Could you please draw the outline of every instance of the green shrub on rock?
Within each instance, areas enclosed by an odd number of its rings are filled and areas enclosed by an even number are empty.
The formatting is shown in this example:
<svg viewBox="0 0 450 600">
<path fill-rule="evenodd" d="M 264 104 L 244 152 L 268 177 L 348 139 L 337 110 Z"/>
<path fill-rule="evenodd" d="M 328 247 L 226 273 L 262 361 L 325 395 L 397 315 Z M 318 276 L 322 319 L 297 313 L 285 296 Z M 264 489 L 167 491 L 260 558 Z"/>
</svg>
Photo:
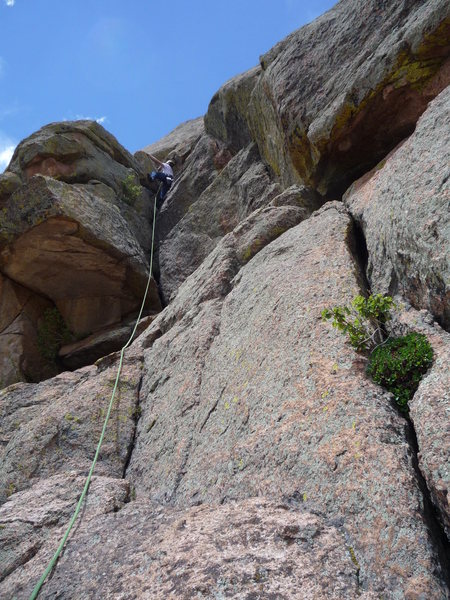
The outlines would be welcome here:
<svg viewBox="0 0 450 600">
<path fill-rule="evenodd" d="M 377 383 L 393 394 L 399 409 L 403 414 L 408 414 L 408 403 L 417 389 L 423 375 L 431 365 L 433 360 L 433 350 L 425 335 L 413 332 L 408 335 L 383 341 L 386 334 L 384 326 L 391 319 L 390 310 L 397 307 L 391 297 L 378 294 L 364 298 L 358 295 L 349 306 L 339 306 L 321 311 L 323 320 L 332 320 L 332 325 L 349 338 L 350 345 L 356 350 L 370 356 L 366 373 Z"/>
<path fill-rule="evenodd" d="M 41 355 L 50 362 L 54 362 L 57 358 L 59 349 L 63 345 L 73 341 L 74 337 L 68 328 L 62 316 L 57 308 L 50 308 L 45 311 L 41 320 L 38 326 L 38 345 Z"/>
<path fill-rule="evenodd" d="M 338 306 L 331 309 L 323 309 L 322 314 L 323 321 L 332 319 L 332 326 L 347 335 L 352 346 L 358 351 L 364 352 L 372 349 L 378 344 L 382 342 L 384 325 L 391 317 L 389 310 L 397 307 L 390 296 L 384 296 L 377 294 L 365 298 L 359 295 L 355 297 L 350 306 Z"/>
<path fill-rule="evenodd" d="M 133 205 L 136 200 L 140 197 L 141 191 L 141 186 L 136 183 L 135 176 L 134 174 L 130 173 L 121 181 L 122 187 L 122 192 L 123 200 L 128 204 Z"/>
<path fill-rule="evenodd" d="M 389 340 L 383 345 L 375 349 L 370 356 L 367 368 L 367 372 L 375 382 L 381 385 L 393 394 L 400 411 L 408 413 L 408 403 L 417 389 L 421 379 L 433 362 L 433 350 L 425 335 L 413 332 L 405 336 Z"/>
</svg>

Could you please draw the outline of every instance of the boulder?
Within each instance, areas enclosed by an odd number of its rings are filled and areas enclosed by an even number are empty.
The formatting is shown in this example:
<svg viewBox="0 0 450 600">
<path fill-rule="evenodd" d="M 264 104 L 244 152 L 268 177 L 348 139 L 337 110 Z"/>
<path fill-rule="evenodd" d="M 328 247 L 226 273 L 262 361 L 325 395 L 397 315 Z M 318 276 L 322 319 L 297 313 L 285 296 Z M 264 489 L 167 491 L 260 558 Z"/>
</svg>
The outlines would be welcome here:
<svg viewBox="0 0 450 600">
<path fill-rule="evenodd" d="M 252 142 L 249 126 L 248 109 L 251 93 L 261 72 L 261 68 L 259 66 L 233 78 L 223 85 L 211 100 L 204 120 L 206 132 L 225 143 L 234 153 L 247 146 Z"/>
<path fill-rule="evenodd" d="M 428 598 L 442 598 L 445 592 L 436 552 L 429 534 L 403 417 L 398 415 L 388 395 L 365 377 L 364 364 L 339 334 L 319 319 L 323 308 L 348 302 L 361 290 L 356 257 L 352 254 L 354 232 L 351 220 L 341 203 L 330 203 L 259 251 L 237 274 L 231 250 L 217 254 L 229 239 L 227 235 L 198 270 L 181 287 L 174 301 L 139 339 L 145 357 L 141 395 L 142 415 L 138 424 L 136 442 L 126 474 L 136 489 L 137 499 L 145 498 L 160 503 L 183 507 L 199 504 L 226 504 L 255 496 L 296 499 L 341 524 L 358 567 L 362 590 L 406 598 L 418 593 Z M 204 283 L 195 299 L 189 293 L 190 279 L 200 283 L 202 274 Z"/>
<path fill-rule="evenodd" d="M 308 184 L 329 197 L 343 193 L 353 180 L 371 168 L 414 129 L 416 121 L 427 105 L 450 81 L 448 20 L 450 8 L 447 1 L 402 0 L 381 5 L 377 0 L 343 0 L 322 16 L 289 36 L 261 57 L 262 74 L 255 85 L 249 108 L 252 136 L 258 145 L 263 159 L 282 180 L 286 186 L 296 183 Z"/>
<path fill-rule="evenodd" d="M 450 223 L 448 166 L 450 158 L 450 86 L 434 100 L 419 121 L 415 131 L 404 143 L 374 169 L 352 185 L 343 198 L 345 203 L 362 229 L 366 242 L 368 254 L 367 276 L 372 289 L 380 293 L 400 294 L 415 307 L 428 309 L 445 329 L 450 326 L 450 265 L 449 261 L 450 243 Z"/>
<path fill-rule="evenodd" d="M 0 274 L 0 389 L 18 381 L 37 381 L 56 375 L 56 369 L 43 355 L 39 343 L 39 323 L 45 311 L 52 308 L 52 304 L 46 299 L 15 283 L 8 278 Z"/>
<path fill-rule="evenodd" d="M 113 188 L 118 194 L 121 190 L 123 179 L 132 169 L 143 178 L 138 162 L 124 147 L 120 145 L 116 138 L 95 121 L 88 120 L 54 122 L 43 127 L 24 140 L 17 146 L 7 171 L 15 174 L 25 183 L 33 176 L 39 174 L 49 176 L 70 183 L 87 183 L 92 180 L 98 180 Z"/>
<path fill-rule="evenodd" d="M 62 373 L 52 379 L 36 384 L 15 384 L 0 392 L 0 504 L 15 492 L 27 489 L 39 480 L 74 470 L 80 473 L 87 473 L 95 453 L 114 384 L 117 370 L 117 358 L 70 373 Z M 134 437 L 142 361 L 138 355 L 124 361 L 120 383 L 96 469 L 96 474 L 110 477 L 121 478 L 128 460 Z"/>
<path fill-rule="evenodd" d="M 146 174 L 140 167 L 139 163 L 114 137 L 95 121 L 75 121 L 55 123 L 45 126 L 21 142 L 17 147 L 8 169 L 4 174 L 0 182 L 0 200 L 2 195 L 1 190 L 6 186 L 9 191 L 9 195 L 19 187 L 17 181 L 27 184 L 34 175 L 42 175 L 72 184 L 90 184 L 91 188 L 95 185 L 102 191 L 98 192 L 109 202 L 117 206 L 132 232 L 147 254 L 150 248 L 153 207 L 152 196 L 141 184 L 148 185 Z M 27 194 L 26 186 L 22 193 Z"/>
<path fill-rule="evenodd" d="M 52 300 L 62 315 L 69 328 L 74 334 L 82 336 L 115 323 L 140 306 L 147 279 L 148 270 L 146 256 L 114 201 L 114 192 L 103 184 L 88 185 L 68 184 L 43 175 L 36 176 L 9 197 L 3 213 L 4 227 L 0 235 L 0 270 L 13 280 Z M 160 306 L 157 288 L 153 280 L 150 290 L 148 304 L 149 309 L 158 310 Z"/>
</svg>

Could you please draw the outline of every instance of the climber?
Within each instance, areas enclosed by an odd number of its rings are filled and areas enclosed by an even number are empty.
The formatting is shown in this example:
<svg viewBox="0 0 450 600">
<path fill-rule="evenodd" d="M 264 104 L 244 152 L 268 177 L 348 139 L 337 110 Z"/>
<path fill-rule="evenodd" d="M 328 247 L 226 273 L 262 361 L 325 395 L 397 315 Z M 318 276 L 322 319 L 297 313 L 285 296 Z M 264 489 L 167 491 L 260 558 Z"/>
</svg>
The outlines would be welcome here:
<svg viewBox="0 0 450 600">
<path fill-rule="evenodd" d="M 165 197 L 173 182 L 173 171 L 174 161 L 170 159 L 166 162 L 162 162 L 150 154 L 149 155 L 151 159 L 158 169 L 157 171 L 153 171 L 148 175 L 148 179 L 151 181 L 159 180 L 161 183 L 157 201 L 157 208 L 160 209 Z"/>
</svg>

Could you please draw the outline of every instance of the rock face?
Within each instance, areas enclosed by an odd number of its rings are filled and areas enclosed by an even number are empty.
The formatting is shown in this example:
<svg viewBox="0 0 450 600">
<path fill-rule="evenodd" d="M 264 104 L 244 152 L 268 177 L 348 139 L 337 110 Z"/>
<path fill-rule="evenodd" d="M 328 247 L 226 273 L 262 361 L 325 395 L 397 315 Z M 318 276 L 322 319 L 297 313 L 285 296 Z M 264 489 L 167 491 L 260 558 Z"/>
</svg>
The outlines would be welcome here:
<svg viewBox="0 0 450 600">
<path fill-rule="evenodd" d="M 7 384 L 22 380 L 37 381 L 55 373 L 55 365 L 47 365 L 36 349 L 36 333 L 46 308 L 56 307 L 69 330 L 77 339 L 118 323 L 140 306 L 148 275 L 148 256 L 151 240 L 151 194 L 139 183 L 144 177 L 136 160 L 108 133 L 96 123 L 82 121 L 49 125 L 28 138 L 18 146 L 7 172 L 1 177 L 0 234 L 0 271 L 21 290 L 26 311 L 16 323 L 5 313 L 3 333 L 1 380 Z M 156 284 L 152 280 L 146 310 L 156 312 L 161 308 Z M 0 303 L 12 304 L 7 295 L 11 286 L 2 286 Z M 17 308 L 14 319 L 22 309 Z M 6 325 L 14 327 L 7 332 Z"/>
<path fill-rule="evenodd" d="M 52 306 L 50 302 L 44 298 L 17 284 L 0 274 L 0 371 L 1 375 L 0 389 L 21 380 L 36 381 L 42 378 L 43 374 L 49 377 L 55 374 L 55 370 L 45 359 L 40 352 L 38 335 L 39 325 L 39 320 L 44 311 Z"/>
<path fill-rule="evenodd" d="M 121 382 L 87 502 L 61 558 L 41 592 L 41 598 L 264 598 L 441 600 L 448 597 L 449 485 L 448 382 L 448 163 L 447 3 L 412 0 L 389 3 L 343 0 L 327 14 L 288 37 L 263 57 L 260 66 L 226 83 L 213 98 L 205 119 L 185 123 L 147 151 L 176 160 L 176 180 L 158 216 L 157 276 L 166 308 L 140 323 L 139 336 L 125 352 Z M 142 186 L 148 166 L 145 151 L 132 157 L 98 126 L 62 124 L 27 140 L 0 181 L 1 227 L 1 340 L 12 340 L 10 326 L 26 322 L 35 333 L 45 306 L 55 306 L 82 336 L 101 322 L 104 328 L 60 348 L 60 357 L 70 369 L 89 363 L 124 342 L 146 272 L 146 215 L 149 193 Z M 58 545 L 80 493 L 96 447 L 120 359 L 114 352 L 94 363 L 41 382 L 13 384 L 0 393 L 0 598 L 28 598 Z M 419 330 L 433 346 L 434 361 L 412 399 L 408 418 L 398 412 L 392 396 L 366 376 L 366 359 L 321 318 L 321 311 L 370 292 L 395 294 L 399 307 L 388 329 L 391 336 Z M 23 349 L 32 349 L 37 333 L 19 337 Z M 82 318 L 85 303 L 96 317 L 89 325 Z M 102 176 L 94 177 L 93 161 L 102 166 Z M 158 311 L 156 292 L 148 311 Z"/>
<path fill-rule="evenodd" d="M 63 373 L 52 379 L 38 384 L 17 384 L 1 392 L 1 438 L 0 503 L 14 492 L 30 487 L 36 479 L 45 478 L 71 469 L 86 473 L 89 468 L 102 427 L 106 409 L 115 379 L 115 364 L 87 367 L 73 373 Z M 111 424 L 104 443 L 97 472 L 104 475 L 120 478 L 128 461 L 130 446 L 133 440 L 136 414 L 141 362 L 137 357 L 125 363 L 122 381 L 113 411 Z"/>
<path fill-rule="evenodd" d="M 377 1 L 344 0 L 314 22 L 293 33 L 261 58 L 263 73 L 256 84 L 249 109 L 252 134 L 259 147 L 262 157 L 282 179 L 285 184 L 300 182 L 315 186 L 322 194 L 342 193 L 350 182 L 369 169 L 411 131 L 430 99 L 449 83 L 448 49 L 449 7 L 445 0 L 430 2 L 410 0 L 381 4 Z"/>
<path fill-rule="evenodd" d="M 431 104 L 418 123 L 415 132 L 396 150 L 372 171 L 353 184 L 345 194 L 344 201 L 363 230 L 369 255 L 367 275 L 372 287 L 382 293 L 399 293 L 415 307 L 428 309 L 445 328 L 450 327 L 450 267 L 448 250 L 450 245 L 450 188 L 448 167 L 450 159 L 450 88 L 446 88 Z"/>
</svg>

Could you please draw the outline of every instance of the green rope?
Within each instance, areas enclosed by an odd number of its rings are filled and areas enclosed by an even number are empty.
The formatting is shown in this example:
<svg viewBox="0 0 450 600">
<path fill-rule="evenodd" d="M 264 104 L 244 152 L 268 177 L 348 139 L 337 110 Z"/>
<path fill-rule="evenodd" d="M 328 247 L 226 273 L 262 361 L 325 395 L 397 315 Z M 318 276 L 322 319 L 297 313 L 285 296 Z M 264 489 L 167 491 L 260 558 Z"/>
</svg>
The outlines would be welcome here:
<svg viewBox="0 0 450 600">
<path fill-rule="evenodd" d="M 142 315 L 148 292 L 152 276 L 154 241 L 156 214 L 156 200 L 160 190 L 159 188 L 154 200 L 152 238 L 150 258 L 149 274 L 145 291 L 139 314 L 130 337 L 121 350 L 119 365 L 108 409 L 94 458 L 85 483 L 84 487 L 66 531 L 54 555 L 39 581 L 36 585 L 30 597 L 30 600 L 36 599 L 47 577 L 56 564 L 79 513 L 88 490 L 93 472 L 98 458 L 105 434 L 113 405 L 114 399 L 119 381 L 125 351 L 131 343 Z"/>
</svg>

